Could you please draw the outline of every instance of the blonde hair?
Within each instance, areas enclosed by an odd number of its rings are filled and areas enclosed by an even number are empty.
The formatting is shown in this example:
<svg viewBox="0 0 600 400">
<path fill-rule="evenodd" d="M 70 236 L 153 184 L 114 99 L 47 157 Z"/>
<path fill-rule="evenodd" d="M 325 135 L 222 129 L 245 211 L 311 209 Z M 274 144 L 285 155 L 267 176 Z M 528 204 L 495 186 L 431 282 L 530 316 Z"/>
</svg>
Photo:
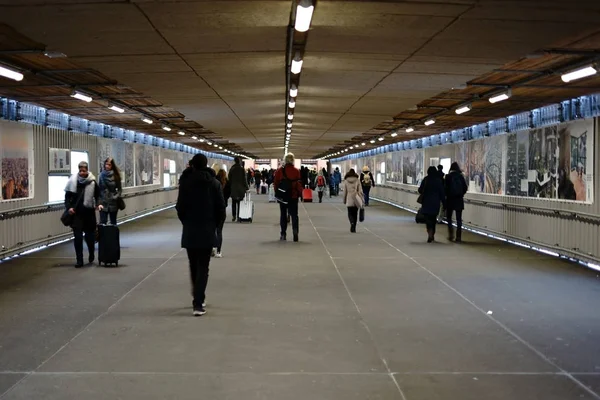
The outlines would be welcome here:
<svg viewBox="0 0 600 400">
<path fill-rule="evenodd" d="M 216 163 L 215 162 L 212 166 L 212 169 L 216 172 L 214 173 L 218 174 L 218 172 L 222 169 L 220 164 Z"/>
<path fill-rule="evenodd" d="M 284 162 L 287 165 L 294 165 L 295 161 L 295 157 L 293 153 L 289 153 L 285 155 Z"/>
</svg>

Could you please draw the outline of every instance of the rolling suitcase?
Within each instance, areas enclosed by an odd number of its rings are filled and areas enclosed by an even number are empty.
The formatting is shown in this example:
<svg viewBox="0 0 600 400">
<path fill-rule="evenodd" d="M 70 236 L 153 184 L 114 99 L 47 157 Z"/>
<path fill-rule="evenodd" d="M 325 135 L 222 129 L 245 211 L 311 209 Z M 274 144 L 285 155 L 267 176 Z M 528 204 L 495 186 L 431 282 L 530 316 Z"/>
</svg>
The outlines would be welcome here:
<svg viewBox="0 0 600 400">
<path fill-rule="evenodd" d="M 268 188 L 267 185 L 261 185 L 261 194 L 266 195 L 267 193 Z"/>
<path fill-rule="evenodd" d="M 312 202 L 313 200 L 313 191 L 307 186 L 304 190 L 303 188 L 302 197 L 303 201 L 306 202 Z"/>
<path fill-rule="evenodd" d="M 269 185 L 269 192 L 268 190 L 269 196 L 269 202 L 272 203 L 277 202 L 275 195 L 274 185 Z"/>
<path fill-rule="evenodd" d="M 98 225 L 98 256 L 99 266 L 103 263 L 107 266 L 113 264 L 118 267 L 118 263 L 120 259 L 120 239 L 119 228 L 115 225 Z"/>
<path fill-rule="evenodd" d="M 252 223 L 253 219 L 254 209 L 254 204 L 252 200 L 251 201 L 251 196 L 249 192 L 247 192 L 245 197 L 243 201 L 240 203 L 239 208 L 238 222 L 248 222 Z"/>
</svg>

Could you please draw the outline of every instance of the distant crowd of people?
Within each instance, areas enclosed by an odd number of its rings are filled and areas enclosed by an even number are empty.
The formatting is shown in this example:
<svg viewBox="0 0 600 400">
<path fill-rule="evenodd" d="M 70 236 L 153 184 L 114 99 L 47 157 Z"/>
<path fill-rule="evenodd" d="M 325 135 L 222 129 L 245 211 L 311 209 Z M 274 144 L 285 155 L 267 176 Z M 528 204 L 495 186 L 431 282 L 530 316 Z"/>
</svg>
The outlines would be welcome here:
<svg viewBox="0 0 600 400">
<path fill-rule="evenodd" d="M 291 222 L 294 243 L 299 241 L 299 227 L 298 206 L 305 190 L 316 191 L 320 203 L 328 190 L 330 198 L 343 192 L 343 202 L 347 208 L 351 233 L 356 232 L 358 222 L 363 220 L 365 207 L 369 206 L 371 189 L 376 185 L 373 175 L 366 165 L 359 174 L 352 168 L 343 179 L 338 167 L 330 175 L 325 168 L 319 171 L 304 167 L 296 168 L 294 154 L 288 153 L 279 169 L 244 169 L 241 158 L 237 156 L 228 173 L 219 163 L 209 167 L 207 157 L 201 154 L 196 154 L 181 175 L 176 208 L 178 217 L 182 224 L 181 246 L 186 249 L 189 263 L 192 292 L 193 315 L 200 316 L 206 313 L 206 292 L 211 257 L 222 258 L 223 234 L 228 202 L 232 200 L 232 222 L 239 220 L 240 206 L 254 185 L 259 193 L 264 193 L 262 187 L 267 186 L 279 204 L 280 214 L 280 241 L 287 241 L 288 226 Z M 107 158 L 98 180 L 89 170 L 89 166 L 85 161 L 78 164 L 79 171 L 70 178 L 65 189 L 65 210 L 75 238 L 76 267 L 83 267 L 83 241 L 87 243 L 89 263 L 94 263 L 97 224 L 95 211 L 99 211 L 101 225 L 105 224 L 116 225 L 118 211 L 125 208 L 122 193 L 122 179 L 119 169 L 112 158 Z M 421 208 L 420 214 L 424 216 L 429 242 L 433 242 L 438 218 L 445 212 L 448 223 L 450 240 L 455 240 L 452 225 L 452 214 L 456 213 L 457 224 L 456 241 L 461 241 L 463 198 L 467 190 L 467 184 L 457 163 L 453 163 L 448 174 L 444 176 L 441 168 L 430 167 L 419 188 Z"/>
</svg>

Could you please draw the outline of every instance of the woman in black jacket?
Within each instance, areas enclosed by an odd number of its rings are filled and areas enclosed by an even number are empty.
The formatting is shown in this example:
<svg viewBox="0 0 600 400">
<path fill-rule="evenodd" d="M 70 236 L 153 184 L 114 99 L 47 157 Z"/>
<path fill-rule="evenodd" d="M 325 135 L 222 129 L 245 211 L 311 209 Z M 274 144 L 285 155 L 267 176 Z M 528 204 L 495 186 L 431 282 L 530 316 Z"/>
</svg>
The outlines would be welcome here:
<svg viewBox="0 0 600 400">
<path fill-rule="evenodd" d="M 462 212 L 464 209 L 464 196 L 467 192 L 468 188 L 466 181 L 457 162 L 453 162 L 450 167 L 450 171 L 445 177 L 445 191 L 447 199 L 446 208 L 446 215 L 448 226 L 449 234 L 448 238 L 450 241 L 454 240 L 454 235 L 452 221 L 453 210 L 456 212 L 457 227 L 456 238 L 456 242 L 461 242 L 462 230 Z"/>
<path fill-rule="evenodd" d="M 95 259 L 94 249 L 95 243 L 96 219 L 95 209 L 102 211 L 103 207 L 101 205 L 96 207 L 99 202 L 99 188 L 96 182 L 96 178 L 88 169 L 88 163 L 84 162 L 79 162 L 79 173 L 71 176 L 65 189 L 65 207 L 74 218 L 71 226 L 74 234 L 74 244 L 76 255 L 76 268 L 83 267 L 83 239 L 85 234 L 85 239 L 89 253 L 89 264 L 93 263 Z"/>
<path fill-rule="evenodd" d="M 427 177 L 424 178 L 418 190 L 418 191 L 422 196 L 422 205 L 421 212 L 425 217 L 428 236 L 428 243 L 434 242 L 437 218 L 440 208 L 440 204 L 445 204 L 445 200 L 444 185 L 435 166 L 430 166 L 427 171 Z"/>
<path fill-rule="evenodd" d="M 108 221 L 109 216 L 111 225 L 117 225 L 117 214 L 119 210 L 118 203 L 122 193 L 122 181 L 120 172 L 115 163 L 113 158 L 107 158 L 104 163 L 104 169 L 101 173 L 99 178 L 100 200 L 103 209 L 100 213 L 100 218 L 101 224 L 106 224 Z"/>
</svg>

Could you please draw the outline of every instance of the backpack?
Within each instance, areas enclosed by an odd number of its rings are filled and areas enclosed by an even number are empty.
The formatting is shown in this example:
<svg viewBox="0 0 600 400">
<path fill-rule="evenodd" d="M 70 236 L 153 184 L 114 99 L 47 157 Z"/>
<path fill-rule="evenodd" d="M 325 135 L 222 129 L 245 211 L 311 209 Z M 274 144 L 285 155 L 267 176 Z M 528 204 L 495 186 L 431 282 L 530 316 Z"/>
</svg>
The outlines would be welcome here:
<svg viewBox="0 0 600 400">
<path fill-rule="evenodd" d="M 361 183 L 365 186 L 371 186 L 372 184 L 371 177 L 370 173 L 365 173 L 363 177 L 363 183 Z"/>
<path fill-rule="evenodd" d="M 280 182 L 277 189 L 275 196 L 278 201 L 285 204 L 289 203 L 292 199 L 292 181 L 288 179 L 285 171 L 285 167 L 282 167 L 283 178 Z"/>
<path fill-rule="evenodd" d="M 318 176 L 317 179 L 317 186 L 321 187 L 325 186 L 326 182 L 325 183 L 325 178 L 322 176 Z"/>
<path fill-rule="evenodd" d="M 460 197 L 464 196 L 464 189 L 463 184 L 460 173 L 454 172 L 446 176 L 447 182 L 448 197 Z"/>
</svg>

